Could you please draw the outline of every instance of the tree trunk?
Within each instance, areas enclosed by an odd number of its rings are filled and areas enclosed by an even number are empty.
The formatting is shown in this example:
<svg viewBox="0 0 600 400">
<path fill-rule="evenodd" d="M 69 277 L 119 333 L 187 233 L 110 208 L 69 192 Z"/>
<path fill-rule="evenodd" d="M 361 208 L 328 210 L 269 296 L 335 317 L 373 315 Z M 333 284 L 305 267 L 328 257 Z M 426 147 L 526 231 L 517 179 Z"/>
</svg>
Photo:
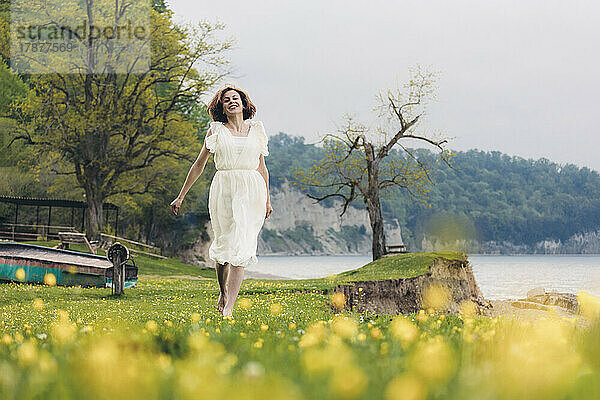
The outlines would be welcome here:
<svg viewBox="0 0 600 400">
<path fill-rule="evenodd" d="M 385 253 L 386 247 L 383 219 L 381 210 L 381 206 L 378 192 L 376 192 L 371 196 L 366 199 L 367 208 L 369 215 L 372 231 L 372 256 L 374 261 L 383 257 Z"/>
<path fill-rule="evenodd" d="M 92 188 L 86 187 L 86 198 L 87 206 L 86 215 L 87 219 L 86 230 L 86 235 L 89 240 L 100 240 L 100 235 L 103 224 L 103 211 L 102 206 L 104 197 Z"/>
</svg>

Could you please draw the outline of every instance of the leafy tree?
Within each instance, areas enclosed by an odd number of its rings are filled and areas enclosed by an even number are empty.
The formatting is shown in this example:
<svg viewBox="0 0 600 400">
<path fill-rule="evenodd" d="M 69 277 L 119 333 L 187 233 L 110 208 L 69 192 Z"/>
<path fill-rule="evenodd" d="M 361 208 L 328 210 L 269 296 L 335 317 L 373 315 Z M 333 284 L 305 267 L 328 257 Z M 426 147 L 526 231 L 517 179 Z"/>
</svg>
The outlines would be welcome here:
<svg viewBox="0 0 600 400">
<path fill-rule="evenodd" d="M 20 122 L 14 131 L 14 137 L 36 147 L 56 174 L 74 177 L 78 187 L 84 192 L 87 205 L 87 235 L 96 240 L 103 225 L 102 203 L 108 198 L 120 195 L 140 195 L 165 188 L 178 160 L 193 160 L 200 148 L 197 123 L 190 115 L 202 95 L 229 72 L 223 70 L 228 63 L 222 54 L 233 45 L 231 40 L 219 41 L 214 38 L 215 32 L 223 28 L 222 24 L 199 23 L 196 27 L 177 27 L 172 21 L 172 12 L 151 10 L 151 24 L 150 43 L 151 57 L 150 68 L 142 73 L 98 73 L 90 63 L 79 73 L 53 73 L 31 76 L 32 90 L 27 98 L 18 108 Z M 98 44 L 90 39 L 80 43 L 91 55 Z M 93 16 L 88 9 L 79 11 L 91 21 Z M 202 72 L 197 69 L 198 63 L 204 63 Z M 118 7 L 127 7 L 129 3 L 121 2 Z"/>
</svg>

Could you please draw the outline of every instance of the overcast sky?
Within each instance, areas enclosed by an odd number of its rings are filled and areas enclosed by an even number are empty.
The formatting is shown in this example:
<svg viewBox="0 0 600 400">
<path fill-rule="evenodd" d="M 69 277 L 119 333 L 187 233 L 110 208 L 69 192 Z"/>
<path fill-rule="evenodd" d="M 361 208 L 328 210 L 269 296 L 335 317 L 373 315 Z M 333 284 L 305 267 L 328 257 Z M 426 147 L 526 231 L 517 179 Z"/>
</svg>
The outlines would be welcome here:
<svg viewBox="0 0 600 400">
<path fill-rule="evenodd" d="M 382 1 L 302 0 L 218 1 L 166 0 L 179 21 L 195 22 L 204 19 L 226 23 L 225 36 L 236 37 L 236 48 L 228 53 L 238 77 L 226 79 L 247 90 L 258 109 L 256 119 L 262 120 L 269 136 L 282 132 L 305 137 L 307 143 L 316 143 L 320 134 L 334 130 L 344 113 L 351 113 L 368 124 L 375 120 L 371 109 L 378 91 L 405 82 L 409 76 L 409 68 L 418 64 L 441 71 L 436 102 L 430 106 L 422 128 L 441 132 L 452 138 L 451 148 L 459 150 L 473 149 L 494 150 L 527 158 L 546 158 L 559 163 L 571 163 L 600 171 L 600 140 L 598 100 L 600 93 L 600 4 L 592 1 L 518 0 L 491 1 Z"/>
</svg>

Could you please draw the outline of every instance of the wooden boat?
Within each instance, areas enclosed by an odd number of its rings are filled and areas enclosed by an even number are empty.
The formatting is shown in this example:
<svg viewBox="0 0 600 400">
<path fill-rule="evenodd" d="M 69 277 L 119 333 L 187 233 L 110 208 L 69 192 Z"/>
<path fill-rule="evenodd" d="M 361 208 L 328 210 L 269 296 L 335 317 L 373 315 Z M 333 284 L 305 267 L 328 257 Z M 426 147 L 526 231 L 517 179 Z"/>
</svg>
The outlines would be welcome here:
<svg viewBox="0 0 600 400">
<path fill-rule="evenodd" d="M 6 242 L 0 242 L 0 281 L 8 281 L 34 283 L 44 283 L 44 277 L 48 274 L 53 274 L 56 279 L 56 284 L 65 286 L 100 287 L 113 287 L 113 265 L 106 257 L 73 251 L 50 248 L 34 245 Z M 137 279 L 138 269 L 130 259 L 125 265 L 125 288 L 137 286 Z"/>
</svg>

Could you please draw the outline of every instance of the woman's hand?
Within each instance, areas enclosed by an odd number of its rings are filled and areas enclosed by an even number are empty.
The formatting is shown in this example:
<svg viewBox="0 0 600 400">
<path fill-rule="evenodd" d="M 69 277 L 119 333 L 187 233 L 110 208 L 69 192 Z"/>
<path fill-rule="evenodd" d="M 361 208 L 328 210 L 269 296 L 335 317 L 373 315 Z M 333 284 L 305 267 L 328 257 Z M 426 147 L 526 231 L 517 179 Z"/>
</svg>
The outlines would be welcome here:
<svg viewBox="0 0 600 400">
<path fill-rule="evenodd" d="M 273 207 L 272 209 L 270 201 L 267 201 L 266 206 L 266 218 L 268 218 L 272 212 L 273 211 Z"/>
<path fill-rule="evenodd" d="M 182 199 L 178 197 L 176 199 L 172 201 L 170 205 L 171 209 L 172 212 L 176 215 L 177 215 L 182 203 L 183 199 Z"/>
</svg>

